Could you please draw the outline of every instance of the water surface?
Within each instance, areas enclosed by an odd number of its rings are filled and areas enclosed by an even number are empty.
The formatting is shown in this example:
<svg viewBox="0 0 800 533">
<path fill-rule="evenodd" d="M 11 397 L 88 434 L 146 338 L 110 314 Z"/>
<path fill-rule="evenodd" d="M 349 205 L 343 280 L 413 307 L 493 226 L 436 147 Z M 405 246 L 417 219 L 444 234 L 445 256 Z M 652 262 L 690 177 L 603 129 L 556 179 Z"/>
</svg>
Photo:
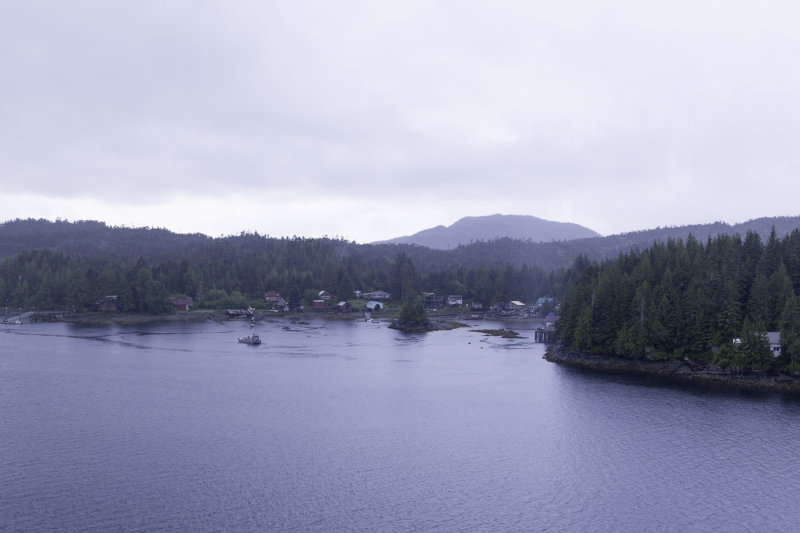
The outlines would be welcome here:
<svg viewBox="0 0 800 533">
<path fill-rule="evenodd" d="M 533 343 L 532 324 L 507 324 L 527 338 L 507 341 L 462 329 L 417 335 L 400 334 L 377 322 L 274 319 L 251 329 L 243 322 L 160 323 L 146 326 L 39 324 L 0 328 L 0 531 L 209 531 L 256 530 L 287 531 L 782 531 L 796 529 L 800 488 L 800 403 L 784 396 L 659 385 L 640 378 L 591 374 L 559 367 L 543 360 L 543 346 Z M 257 348 L 237 343 L 236 337 L 255 332 L 266 342 Z"/>
</svg>

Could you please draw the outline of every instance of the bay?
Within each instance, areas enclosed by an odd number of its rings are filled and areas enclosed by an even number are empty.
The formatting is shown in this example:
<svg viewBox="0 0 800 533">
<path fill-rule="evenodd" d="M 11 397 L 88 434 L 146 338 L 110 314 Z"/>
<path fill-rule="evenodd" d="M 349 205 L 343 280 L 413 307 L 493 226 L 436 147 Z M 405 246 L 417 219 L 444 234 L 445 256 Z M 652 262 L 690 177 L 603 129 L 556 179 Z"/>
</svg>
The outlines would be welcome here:
<svg viewBox="0 0 800 533">
<path fill-rule="evenodd" d="M 384 323 L 313 318 L 267 320 L 251 330 L 245 322 L 168 322 L 134 325 L 27 324 L 0 328 L 0 531 L 747 531 L 792 530 L 798 521 L 800 402 L 782 395 L 671 385 L 631 376 L 598 375 L 563 368 L 542 360 L 543 346 L 533 342 L 534 323 L 476 324 L 474 328 L 409 335 L 390 330 Z M 519 331 L 524 338 L 509 340 L 469 331 L 504 326 Z M 260 346 L 239 345 L 236 337 L 257 332 L 265 342 Z"/>
</svg>

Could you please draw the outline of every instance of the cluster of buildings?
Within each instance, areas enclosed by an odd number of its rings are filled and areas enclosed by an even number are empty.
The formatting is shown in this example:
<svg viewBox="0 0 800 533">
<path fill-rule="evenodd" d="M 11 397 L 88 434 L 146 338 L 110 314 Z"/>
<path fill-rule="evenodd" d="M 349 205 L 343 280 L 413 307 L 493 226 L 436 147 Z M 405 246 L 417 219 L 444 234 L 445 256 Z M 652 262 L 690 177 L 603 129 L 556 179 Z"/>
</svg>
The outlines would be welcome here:
<svg viewBox="0 0 800 533">
<path fill-rule="evenodd" d="M 547 315 L 554 316 L 559 306 L 553 297 L 540 297 L 535 304 L 530 305 L 517 300 L 495 302 L 490 305 L 480 301 L 473 301 L 466 304 L 463 295 L 453 294 L 444 296 L 434 292 L 425 292 L 421 294 L 423 306 L 426 310 L 435 312 L 444 307 L 463 307 L 468 304 L 470 311 L 494 313 L 506 316 L 543 316 Z M 336 302 L 329 291 L 320 290 L 312 302 L 312 309 L 317 311 L 330 310 L 348 312 L 353 310 L 352 305 L 345 300 Z M 382 311 L 391 294 L 381 290 L 365 292 L 357 290 L 353 292 L 356 298 L 367 300 L 365 308 L 371 311 Z M 266 291 L 263 297 L 264 302 L 275 312 L 304 311 L 303 305 L 290 306 L 289 301 L 276 291 Z M 194 306 L 193 298 L 186 296 L 174 296 L 169 299 L 177 311 L 192 311 Z M 99 306 L 108 309 L 114 307 L 116 297 L 112 296 L 108 298 Z"/>
<path fill-rule="evenodd" d="M 553 297 L 542 297 L 537 300 L 535 304 L 529 305 L 517 300 L 495 302 L 489 305 L 479 301 L 473 301 L 468 304 L 471 311 L 496 313 L 504 315 L 540 316 L 557 311 L 558 305 Z M 424 308 L 428 311 L 436 311 L 445 307 L 462 307 L 466 306 L 463 295 L 451 294 L 446 296 L 433 292 L 425 292 L 421 295 Z M 352 305 L 346 301 L 335 301 L 332 294 L 325 290 L 320 290 L 312 302 L 312 309 L 318 311 L 325 310 L 352 311 Z M 391 294 L 381 290 L 366 292 L 356 290 L 353 294 L 355 298 L 367 300 L 365 308 L 371 311 L 378 311 L 383 310 L 386 301 L 390 300 Z M 272 310 L 282 312 L 289 311 L 289 304 L 277 291 L 269 291 L 264 294 L 264 301 L 272 304 Z"/>
</svg>

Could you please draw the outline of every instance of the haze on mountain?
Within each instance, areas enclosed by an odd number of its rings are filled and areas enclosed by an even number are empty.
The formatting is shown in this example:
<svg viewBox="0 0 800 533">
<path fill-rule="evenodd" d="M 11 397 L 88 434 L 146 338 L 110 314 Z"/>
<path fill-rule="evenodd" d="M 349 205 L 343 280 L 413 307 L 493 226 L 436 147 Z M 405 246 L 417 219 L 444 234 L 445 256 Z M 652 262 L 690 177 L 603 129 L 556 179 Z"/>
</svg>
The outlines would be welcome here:
<svg viewBox="0 0 800 533">
<path fill-rule="evenodd" d="M 480 241 L 487 241 L 500 238 L 507 238 L 532 242 L 540 242 L 563 241 L 586 238 L 599 237 L 599 233 L 578 224 L 551 221 L 528 215 L 509 215 L 496 214 L 488 216 L 464 217 L 448 227 L 441 225 L 421 231 L 409 236 L 402 236 L 374 244 L 414 244 L 434 249 L 447 250 Z"/>
</svg>

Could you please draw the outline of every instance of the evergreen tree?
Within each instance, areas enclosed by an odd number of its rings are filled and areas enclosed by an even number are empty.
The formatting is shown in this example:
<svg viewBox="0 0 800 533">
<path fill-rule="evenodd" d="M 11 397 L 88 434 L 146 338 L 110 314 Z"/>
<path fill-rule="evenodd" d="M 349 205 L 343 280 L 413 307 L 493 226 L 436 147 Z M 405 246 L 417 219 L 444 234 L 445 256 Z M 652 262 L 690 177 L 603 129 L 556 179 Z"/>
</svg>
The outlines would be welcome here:
<svg viewBox="0 0 800 533">
<path fill-rule="evenodd" d="M 400 324 L 407 325 L 423 325 L 427 324 L 429 319 L 426 311 L 425 310 L 420 296 L 416 296 L 414 299 L 409 298 L 404 301 L 398 320 Z"/>
</svg>

